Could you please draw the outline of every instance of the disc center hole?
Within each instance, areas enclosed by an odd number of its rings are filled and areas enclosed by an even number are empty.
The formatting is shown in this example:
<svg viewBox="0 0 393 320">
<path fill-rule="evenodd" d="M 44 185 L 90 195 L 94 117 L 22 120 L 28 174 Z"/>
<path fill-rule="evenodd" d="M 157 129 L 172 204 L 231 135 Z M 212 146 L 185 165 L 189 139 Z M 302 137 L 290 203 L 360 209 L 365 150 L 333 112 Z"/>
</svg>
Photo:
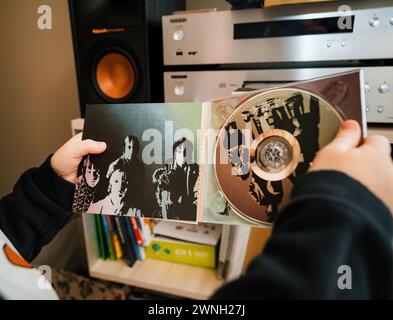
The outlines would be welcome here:
<svg viewBox="0 0 393 320">
<path fill-rule="evenodd" d="M 271 136 L 261 141 L 261 142 L 258 146 L 256 152 L 256 162 L 259 167 L 266 172 L 270 173 L 274 173 L 279 172 L 287 167 L 290 163 L 292 159 L 292 148 L 287 140 L 279 136 Z"/>
</svg>

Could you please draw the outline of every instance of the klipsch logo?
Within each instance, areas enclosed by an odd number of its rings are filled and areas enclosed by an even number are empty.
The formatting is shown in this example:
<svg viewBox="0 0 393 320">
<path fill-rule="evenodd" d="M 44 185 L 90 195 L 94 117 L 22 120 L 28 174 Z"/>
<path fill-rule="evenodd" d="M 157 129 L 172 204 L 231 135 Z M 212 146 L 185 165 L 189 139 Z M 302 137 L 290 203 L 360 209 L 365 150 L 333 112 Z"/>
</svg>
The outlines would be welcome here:
<svg viewBox="0 0 393 320">
<path fill-rule="evenodd" d="M 40 30 L 51 30 L 52 28 L 52 10 L 50 6 L 48 5 L 40 5 L 37 10 L 37 14 L 39 14 L 39 16 L 37 20 L 37 25 Z"/>
<path fill-rule="evenodd" d="M 91 31 L 92 34 L 102 34 L 107 33 L 124 32 L 125 30 L 125 28 L 124 27 L 121 27 L 117 28 L 93 28 Z"/>
</svg>

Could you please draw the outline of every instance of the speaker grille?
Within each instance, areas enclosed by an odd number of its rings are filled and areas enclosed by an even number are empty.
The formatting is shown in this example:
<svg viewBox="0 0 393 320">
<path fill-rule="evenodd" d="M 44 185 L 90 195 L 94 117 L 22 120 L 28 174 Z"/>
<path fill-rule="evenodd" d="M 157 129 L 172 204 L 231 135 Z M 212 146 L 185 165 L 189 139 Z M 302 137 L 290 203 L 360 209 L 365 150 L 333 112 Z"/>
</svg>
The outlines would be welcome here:
<svg viewBox="0 0 393 320">
<path fill-rule="evenodd" d="M 105 98 L 112 100 L 122 100 L 130 96 L 134 90 L 137 83 L 137 73 L 135 65 L 129 56 L 121 52 L 108 52 L 101 57 L 96 65 L 95 76 L 95 82 L 100 94 Z"/>
</svg>

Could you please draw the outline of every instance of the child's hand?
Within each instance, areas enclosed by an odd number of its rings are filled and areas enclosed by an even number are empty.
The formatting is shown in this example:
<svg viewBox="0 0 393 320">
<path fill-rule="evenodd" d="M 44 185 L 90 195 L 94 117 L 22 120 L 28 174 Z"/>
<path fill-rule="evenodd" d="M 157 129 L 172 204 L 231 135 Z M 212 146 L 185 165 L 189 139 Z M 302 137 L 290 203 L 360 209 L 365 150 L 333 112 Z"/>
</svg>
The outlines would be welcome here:
<svg viewBox="0 0 393 320">
<path fill-rule="evenodd" d="M 387 137 L 376 135 L 367 137 L 362 145 L 358 146 L 361 138 L 361 130 L 359 125 L 356 121 L 348 120 L 343 123 L 334 140 L 319 151 L 310 168 L 310 171 L 323 170 L 334 170 L 343 172 L 359 181 L 384 202 L 393 213 L 393 162 L 391 158 L 391 147 Z"/>
<path fill-rule="evenodd" d="M 79 134 L 73 137 L 55 152 L 51 159 L 51 163 L 52 167 L 57 174 L 66 180 L 75 183 L 77 175 L 78 166 L 83 157 L 88 154 L 100 154 L 106 150 L 106 146 L 105 142 L 99 142 L 88 139 L 86 140 L 81 140 L 83 134 L 79 133 Z"/>
</svg>

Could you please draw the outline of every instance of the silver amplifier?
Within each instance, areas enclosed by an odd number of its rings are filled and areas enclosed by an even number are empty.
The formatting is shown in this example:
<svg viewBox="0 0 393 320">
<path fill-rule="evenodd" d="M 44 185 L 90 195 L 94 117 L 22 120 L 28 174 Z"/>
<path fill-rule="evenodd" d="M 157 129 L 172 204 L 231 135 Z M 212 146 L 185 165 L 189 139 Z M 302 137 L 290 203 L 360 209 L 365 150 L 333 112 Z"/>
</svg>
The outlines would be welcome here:
<svg viewBox="0 0 393 320">
<path fill-rule="evenodd" d="M 166 102 L 207 100 L 227 95 L 241 87 L 248 86 L 257 88 L 304 80 L 362 67 L 365 71 L 365 83 L 367 111 L 367 122 L 372 123 L 393 123 L 393 0 L 379 0 L 369 1 L 357 0 L 355 1 L 337 1 L 313 5 L 299 5 L 273 8 L 172 15 L 163 17 L 164 62 L 165 68 L 164 76 L 165 98 Z M 346 5 L 345 11 L 338 11 L 341 5 Z"/>
<path fill-rule="evenodd" d="M 163 29 L 164 57 L 164 65 L 190 65 L 283 62 L 296 62 L 354 60 L 393 59 L 393 0 L 357 0 L 355 1 L 337 1 L 315 5 L 301 5 L 261 9 L 210 12 L 206 13 L 166 16 L 162 17 Z M 351 11 L 338 11 L 341 5 L 345 5 Z"/>
<path fill-rule="evenodd" d="M 166 102 L 176 102 L 207 101 L 207 100 L 228 95 L 242 87 L 247 86 L 257 89 L 267 87 L 275 86 L 289 82 L 307 80 L 313 78 L 350 70 L 353 68 L 298 68 L 296 69 L 230 70 L 216 71 L 176 71 L 164 73 L 164 90 Z M 393 67 L 364 67 L 365 75 L 366 107 L 367 121 L 370 123 L 393 123 Z"/>
</svg>

